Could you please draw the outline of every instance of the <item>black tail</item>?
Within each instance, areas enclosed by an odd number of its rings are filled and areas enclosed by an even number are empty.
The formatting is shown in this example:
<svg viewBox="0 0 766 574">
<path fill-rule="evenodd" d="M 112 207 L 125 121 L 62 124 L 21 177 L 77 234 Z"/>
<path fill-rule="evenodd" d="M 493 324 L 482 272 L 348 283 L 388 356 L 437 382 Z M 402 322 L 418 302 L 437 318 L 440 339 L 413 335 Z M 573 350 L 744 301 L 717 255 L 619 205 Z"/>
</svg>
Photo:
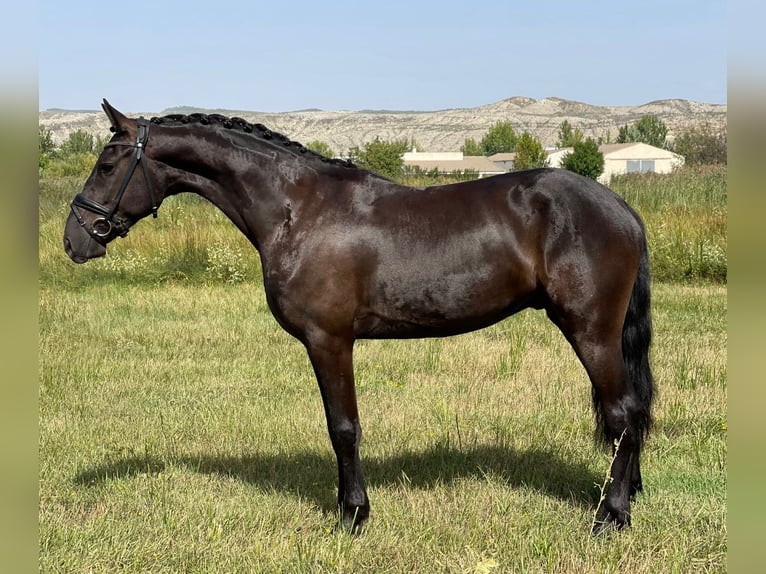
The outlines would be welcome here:
<svg viewBox="0 0 766 574">
<path fill-rule="evenodd" d="M 639 401 L 639 413 L 636 421 L 638 434 L 637 438 L 641 443 L 648 436 L 652 423 L 652 414 L 651 410 L 654 393 L 654 381 L 649 361 L 649 349 L 651 344 L 652 334 L 650 283 L 650 275 L 647 246 L 644 241 L 638 272 L 631 295 L 622 331 L 622 349 L 624 364 Z"/>
</svg>

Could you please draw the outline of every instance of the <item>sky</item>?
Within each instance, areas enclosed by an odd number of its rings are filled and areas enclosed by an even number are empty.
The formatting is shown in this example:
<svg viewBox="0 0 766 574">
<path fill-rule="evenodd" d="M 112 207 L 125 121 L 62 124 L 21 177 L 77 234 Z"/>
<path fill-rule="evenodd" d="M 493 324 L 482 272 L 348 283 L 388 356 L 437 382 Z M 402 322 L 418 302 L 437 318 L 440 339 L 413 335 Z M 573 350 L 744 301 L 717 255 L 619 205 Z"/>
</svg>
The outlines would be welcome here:
<svg viewBox="0 0 766 574">
<path fill-rule="evenodd" d="M 727 8 L 724 0 L 560 1 L 469 0 L 401 1 L 218 0 L 214 2 L 139 0 L 124 2 L 41 0 L 39 4 L 38 67 L 39 109 L 98 109 L 103 97 L 124 112 L 159 112 L 175 106 L 247 111 L 280 112 L 305 109 L 342 110 L 380 109 L 422 111 L 481 106 L 515 96 L 564 98 L 596 105 L 638 105 L 661 99 L 679 98 L 709 103 L 727 103 Z"/>
</svg>

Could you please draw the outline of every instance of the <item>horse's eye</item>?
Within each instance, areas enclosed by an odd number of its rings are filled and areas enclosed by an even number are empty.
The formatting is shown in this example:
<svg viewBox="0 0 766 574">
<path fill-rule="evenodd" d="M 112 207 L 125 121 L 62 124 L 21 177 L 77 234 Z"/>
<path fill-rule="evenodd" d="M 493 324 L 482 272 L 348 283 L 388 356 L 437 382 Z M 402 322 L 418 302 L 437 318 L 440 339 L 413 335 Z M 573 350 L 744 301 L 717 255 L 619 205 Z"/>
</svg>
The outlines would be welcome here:
<svg viewBox="0 0 766 574">
<path fill-rule="evenodd" d="M 102 163 L 99 167 L 100 172 L 104 175 L 110 175 L 114 170 L 114 165 L 110 163 Z"/>
</svg>

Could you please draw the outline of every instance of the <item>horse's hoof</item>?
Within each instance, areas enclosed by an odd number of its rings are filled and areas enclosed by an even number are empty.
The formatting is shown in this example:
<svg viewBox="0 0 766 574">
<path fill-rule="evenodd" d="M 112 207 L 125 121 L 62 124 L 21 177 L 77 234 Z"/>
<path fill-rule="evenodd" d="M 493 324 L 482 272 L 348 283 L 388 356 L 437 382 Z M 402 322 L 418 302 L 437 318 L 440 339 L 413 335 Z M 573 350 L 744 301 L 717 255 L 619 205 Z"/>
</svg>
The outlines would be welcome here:
<svg viewBox="0 0 766 574">
<path fill-rule="evenodd" d="M 349 512 L 343 511 L 341 520 L 339 524 L 343 530 L 353 535 L 358 535 L 363 532 L 369 517 L 369 507 L 355 507 Z"/>
<path fill-rule="evenodd" d="M 603 518 L 595 520 L 592 527 L 592 536 L 607 535 L 631 526 L 629 513 L 620 513 L 616 516 L 610 512 L 607 512 Z"/>
</svg>

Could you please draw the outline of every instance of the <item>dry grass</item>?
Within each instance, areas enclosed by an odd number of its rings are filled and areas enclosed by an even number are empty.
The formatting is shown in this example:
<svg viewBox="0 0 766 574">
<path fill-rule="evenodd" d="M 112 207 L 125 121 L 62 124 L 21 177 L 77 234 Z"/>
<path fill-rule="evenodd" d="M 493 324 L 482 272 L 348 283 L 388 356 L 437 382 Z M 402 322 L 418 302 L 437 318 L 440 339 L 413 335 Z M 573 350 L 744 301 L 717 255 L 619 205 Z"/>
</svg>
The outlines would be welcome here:
<svg viewBox="0 0 766 574">
<path fill-rule="evenodd" d="M 593 447 L 588 381 L 565 341 L 541 313 L 527 312 L 484 331 L 450 339 L 359 342 L 355 357 L 364 435 L 362 453 L 374 512 L 367 533 L 355 539 L 334 530 L 335 469 L 318 394 L 303 348 L 276 327 L 268 312 L 260 285 L 245 285 L 124 287 L 115 284 L 72 289 L 41 288 L 41 424 L 41 570 L 48 572 L 232 572 L 236 571 L 333 572 L 611 572 L 724 571 L 726 546 L 725 343 L 725 288 L 656 286 L 655 308 L 657 339 L 653 359 L 659 387 L 656 431 L 648 446 L 644 463 L 647 491 L 634 506 L 634 529 L 610 538 L 590 538 L 590 521 L 609 458 Z"/>
</svg>

